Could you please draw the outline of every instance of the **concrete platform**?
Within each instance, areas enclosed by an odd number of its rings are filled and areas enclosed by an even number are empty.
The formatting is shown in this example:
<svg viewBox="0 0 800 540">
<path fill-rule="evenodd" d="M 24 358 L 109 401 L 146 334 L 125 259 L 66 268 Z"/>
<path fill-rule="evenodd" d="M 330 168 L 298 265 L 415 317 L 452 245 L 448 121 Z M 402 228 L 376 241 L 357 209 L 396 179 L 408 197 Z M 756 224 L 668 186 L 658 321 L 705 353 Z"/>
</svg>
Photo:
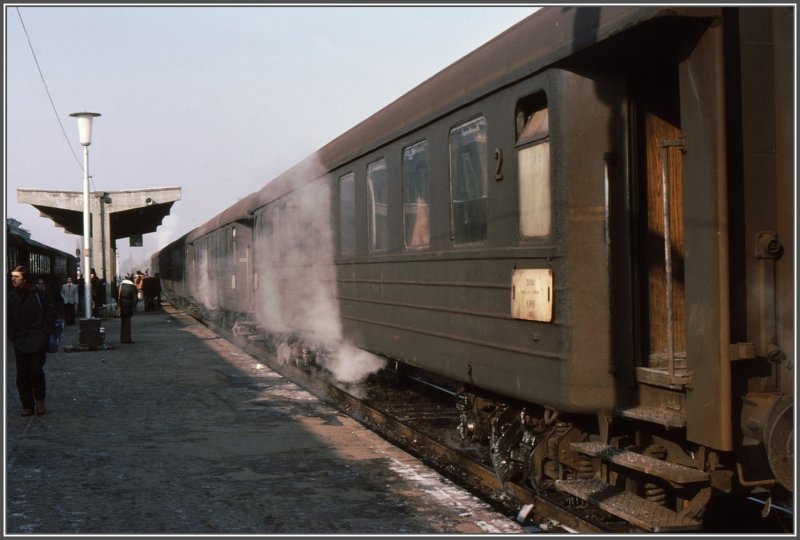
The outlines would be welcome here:
<svg viewBox="0 0 800 540">
<path fill-rule="evenodd" d="M 6 534 L 331 534 L 339 535 L 510 534 L 527 532 L 510 517 L 504 516 L 341 413 L 324 404 L 167 303 L 161 311 L 137 312 L 133 319 L 133 344 L 119 344 L 119 319 L 104 319 L 108 349 L 64 352 L 63 348 L 78 344 L 78 325 L 65 327 L 61 350 L 47 357 L 48 414 L 21 418 L 12 347 L 6 347 Z"/>
</svg>

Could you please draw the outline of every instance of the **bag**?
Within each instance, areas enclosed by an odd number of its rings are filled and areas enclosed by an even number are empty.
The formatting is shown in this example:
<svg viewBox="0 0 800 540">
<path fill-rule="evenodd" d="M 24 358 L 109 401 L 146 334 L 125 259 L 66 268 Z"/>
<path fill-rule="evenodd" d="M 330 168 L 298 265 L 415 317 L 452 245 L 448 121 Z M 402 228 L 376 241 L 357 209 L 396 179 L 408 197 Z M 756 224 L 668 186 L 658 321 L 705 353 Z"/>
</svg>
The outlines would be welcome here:
<svg viewBox="0 0 800 540">
<path fill-rule="evenodd" d="M 58 352 L 61 337 L 64 325 L 64 322 L 60 320 L 55 320 L 53 324 L 53 331 L 48 336 L 48 346 L 47 353 L 54 353 Z"/>
</svg>

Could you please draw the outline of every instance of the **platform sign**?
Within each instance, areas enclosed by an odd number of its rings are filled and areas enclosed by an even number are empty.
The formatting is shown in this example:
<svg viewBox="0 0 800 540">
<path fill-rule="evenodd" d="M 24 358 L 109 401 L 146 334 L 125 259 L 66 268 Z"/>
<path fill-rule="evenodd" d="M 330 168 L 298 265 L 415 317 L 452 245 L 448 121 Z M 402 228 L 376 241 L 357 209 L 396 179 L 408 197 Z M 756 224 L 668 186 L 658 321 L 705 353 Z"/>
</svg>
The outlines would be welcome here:
<svg viewBox="0 0 800 540">
<path fill-rule="evenodd" d="M 134 234 L 129 237 L 129 246 L 132 247 L 143 247 L 143 235 L 141 234 Z"/>
<path fill-rule="evenodd" d="M 551 322 L 553 310 L 553 278 L 551 269 L 518 269 L 513 271 L 511 296 L 512 318 L 544 322 Z"/>
</svg>

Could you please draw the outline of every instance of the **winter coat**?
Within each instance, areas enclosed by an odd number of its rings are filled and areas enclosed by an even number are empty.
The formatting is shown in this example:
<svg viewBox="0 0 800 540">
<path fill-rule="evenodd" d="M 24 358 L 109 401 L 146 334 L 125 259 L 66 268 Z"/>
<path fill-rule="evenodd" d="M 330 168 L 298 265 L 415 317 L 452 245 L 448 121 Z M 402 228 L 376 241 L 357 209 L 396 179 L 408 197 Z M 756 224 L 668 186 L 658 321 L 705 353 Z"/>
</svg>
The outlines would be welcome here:
<svg viewBox="0 0 800 540">
<path fill-rule="evenodd" d="M 119 297 L 120 313 L 121 317 L 131 317 L 135 310 L 138 301 L 136 285 L 128 279 L 124 279 L 119 286 Z"/>
<path fill-rule="evenodd" d="M 8 337 L 18 351 L 25 353 L 47 352 L 48 337 L 52 330 L 56 317 L 56 311 L 51 298 L 42 294 L 34 285 L 28 284 L 21 290 L 12 287 L 8 292 L 7 304 L 8 326 Z"/>
</svg>

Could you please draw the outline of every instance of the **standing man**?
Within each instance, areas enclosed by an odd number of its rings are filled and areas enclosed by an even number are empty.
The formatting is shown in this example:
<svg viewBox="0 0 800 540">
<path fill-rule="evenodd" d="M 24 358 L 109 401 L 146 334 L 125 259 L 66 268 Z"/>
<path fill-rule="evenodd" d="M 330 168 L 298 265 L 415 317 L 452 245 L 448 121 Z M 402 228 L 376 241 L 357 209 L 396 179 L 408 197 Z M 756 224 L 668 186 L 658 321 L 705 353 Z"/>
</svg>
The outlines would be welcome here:
<svg viewBox="0 0 800 540">
<path fill-rule="evenodd" d="M 143 288 L 144 276 L 141 271 L 137 270 L 135 276 L 133 276 L 133 281 L 137 290 L 137 308 L 138 306 L 138 301 L 143 300 L 144 298 Z"/>
<path fill-rule="evenodd" d="M 65 324 L 68 325 L 73 325 L 75 321 L 75 310 L 78 299 L 78 287 L 73 282 L 72 277 L 67 277 L 67 282 L 61 287 L 61 296 L 64 304 Z"/>
<path fill-rule="evenodd" d="M 22 407 L 22 416 L 31 416 L 35 410 L 36 414 L 45 414 L 46 383 L 44 369 L 48 339 L 48 332 L 56 318 L 55 309 L 50 298 L 42 297 L 35 286 L 28 282 L 28 267 L 18 266 L 11 272 L 12 288 L 8 293 L 7 303 L 8 327 L 8 337 L 13 343 L 16 362 L 16 383 Z"/>
<path fill-rule="evenodd" d="M 137 290 L 135 285 L 131 279 L 132 276 L 129 272 L 119 286 L 118 300 L 120 311 L 121 322 L 120 327 L 120 339 L 121 343 L 133 343 L 131 333 L 131 318 L 136 308 L 137 300 Z"/>
<path fill-rule="evenodd" d="M 91 312 L 93 318 L 100 318 L 100 311 L 104 303 L 104 286 L 93 267 L 90 272 L 91 296 L 92 303 Z"/>
<path fill-rule="evenodd" d="M 85 304 L 85 297 L 84 293 L 85 287 L 85 281 L 82 274 L 79 269 L 76 274 L 76 279 L 78 290 L 78 318 L 85 318 L 86 316 L 84 304 Z"/>
</svg>

